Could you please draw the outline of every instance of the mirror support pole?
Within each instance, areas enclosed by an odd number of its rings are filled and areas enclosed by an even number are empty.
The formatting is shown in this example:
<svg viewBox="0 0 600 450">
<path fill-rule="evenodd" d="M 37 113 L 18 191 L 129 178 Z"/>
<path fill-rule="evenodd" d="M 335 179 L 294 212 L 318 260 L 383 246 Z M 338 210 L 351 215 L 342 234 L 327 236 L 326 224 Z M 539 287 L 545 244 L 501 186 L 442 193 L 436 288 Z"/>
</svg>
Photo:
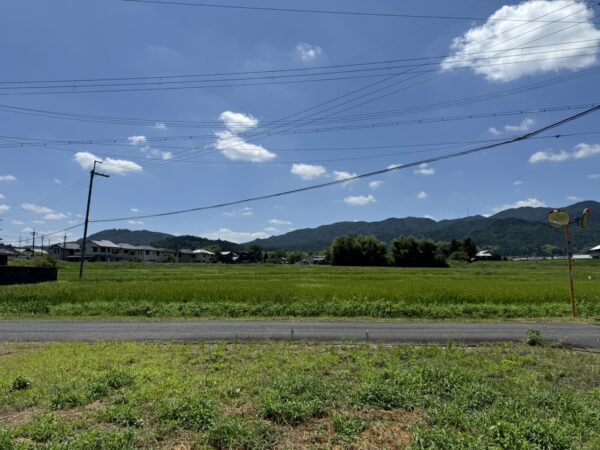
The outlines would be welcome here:
<svg viewBox="0 0 600 450">
<path fill-rule="evenodd" d="M 574 284 L 573 275 L 572 254 L 571 247 L 571 239 L 570 226 L 568 223 L 565 228 L 565 235 L 567 247 L 567 256 L 569 276 L 570 286 L 570 291 L 572 311 L 572 316 L 576 318 L 576 301 Z"/>
</svg>

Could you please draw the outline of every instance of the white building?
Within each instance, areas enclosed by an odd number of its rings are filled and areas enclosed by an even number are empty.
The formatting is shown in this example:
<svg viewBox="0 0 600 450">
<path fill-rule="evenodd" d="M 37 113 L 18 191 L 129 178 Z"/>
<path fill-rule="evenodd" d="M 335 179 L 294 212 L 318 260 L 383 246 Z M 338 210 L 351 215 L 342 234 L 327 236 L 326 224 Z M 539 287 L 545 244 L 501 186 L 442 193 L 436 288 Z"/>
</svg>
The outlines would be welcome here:
<svg viewBox="0 0 600 450">
<path fill-rule="evenodd" d="M 211 263 L 215 261 L 215 255 L 214 253 L 207 250 L 201 249 L 200 249 L 193 251 L 194 255 L 195 262 L 204 263 Z"/>
<path fill-rule="evenodd" d="M 600 259 L 600 245 L 599 245 L 590 249 L 590 255 L 593 257 L 591 258 L 596 258 Z"/>
</svg>

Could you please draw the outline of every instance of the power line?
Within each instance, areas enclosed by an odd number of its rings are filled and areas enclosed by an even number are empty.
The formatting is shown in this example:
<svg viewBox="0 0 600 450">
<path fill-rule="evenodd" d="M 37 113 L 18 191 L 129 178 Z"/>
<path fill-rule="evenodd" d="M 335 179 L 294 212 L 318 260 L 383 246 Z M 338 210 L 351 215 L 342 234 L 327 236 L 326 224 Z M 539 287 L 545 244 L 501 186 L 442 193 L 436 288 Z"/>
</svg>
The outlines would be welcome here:
<svg viewBox="0 0 600 450">
<path fill-rule="evenodd" d="M 529 22 L 532 20 L 526 19 L 492 19 L 488 17 L 456 16 L 431 15 L 376 12 L 328 10 L 290 8 L 267 7 L 236 5 L 230 5 L 176 1 L 158 0 L 121 0 L 126 2 L 135 3 L 157 4 L 162 5 L 189 6 L 207 8 L 234 9 L 244 10 L 294 13 L 317 14 L 359 16 L 380 17 L 414 19 L 441 20 L 457 20 L 480 21 L 503 22 Z M 584 22 L 564 22 L 567 23 L 586 23 Z M 538 22 L 547 22 L 541 20 Z"/>
<path fill-rule="evenodd" d="M 276 193 L 252 197 L 234 201 L 211 205 L 146 215 L 107 219 L 92 220 L 91 223 L 100 223 L 152 218 L 169 216 L 236 205 L 294 194 L 327 187 L 356 180 L 380 175 L 409 168 L 455 158 L 472 154 L 527 140 L 545 132 L 581 118 L 600 110 L 600 105 L 594 107 L 523 135 L 499 142 L 486 145 L 467 150 L 434 157 L 394 167 L 390 167 L 358 175 L 340 180 L 336 180 L 305 187 Z"/>
</svg>

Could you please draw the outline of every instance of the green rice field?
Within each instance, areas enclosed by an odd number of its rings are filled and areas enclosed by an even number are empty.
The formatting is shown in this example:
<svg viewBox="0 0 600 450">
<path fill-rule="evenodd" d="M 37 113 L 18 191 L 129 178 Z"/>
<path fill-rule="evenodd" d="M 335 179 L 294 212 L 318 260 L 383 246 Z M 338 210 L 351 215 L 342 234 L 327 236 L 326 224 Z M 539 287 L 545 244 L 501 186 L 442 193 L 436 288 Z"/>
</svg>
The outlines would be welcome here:
<svg viewBox="0 0 600 450">
<path fill-rule="evenodd" d="M 315 266 L 237 265 L 203 265 L 99 263 L 87 264 L 84 282 L 78 281 L 78 265 L 62 264 L 59 270 L 59 282 L 51 283 L 0 287 L 0 318 L 266 318 L 342 318 L 492 320 L 509 319 L 567 320 L 571 313 L 566 261 L 506 261 L 455 265 L 450 268 L 423 269 L 419 268 L 371 268 Z M 600 260 L 575 261 L 575 275 L 579 317 L 583 320 L 600 320 Z"/>
</svg>

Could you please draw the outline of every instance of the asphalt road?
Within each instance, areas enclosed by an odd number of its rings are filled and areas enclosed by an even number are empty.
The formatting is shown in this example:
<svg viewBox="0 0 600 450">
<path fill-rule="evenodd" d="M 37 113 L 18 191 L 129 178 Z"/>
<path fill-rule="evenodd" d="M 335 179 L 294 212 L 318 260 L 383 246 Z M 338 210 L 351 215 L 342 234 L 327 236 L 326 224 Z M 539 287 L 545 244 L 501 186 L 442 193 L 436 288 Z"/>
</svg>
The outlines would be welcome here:
<svg viewBox="0 0 600 450">
<path fill-rule="evenodd" d="M 352 340 L 391 343 L 445 343 L 450 339 L 457 343 L 476 344 L 490 342 L 524 341 L 529 329 L 539 330 L 545 340 L 557 342 L 567 346 L 582 348 L 600 348 L 600 324 L 504 323 L 394 322 L 314 321 L 203 321 L 199 322 L 155 321 L 55 321 L 9 320 L 0 322 L 0 342 L 57 342 L 80 341 L 88 342 L 99 341 L 169 341 L 192 342 L 196 341 L 295 340 L 338 342 Z"/>
</svg>

